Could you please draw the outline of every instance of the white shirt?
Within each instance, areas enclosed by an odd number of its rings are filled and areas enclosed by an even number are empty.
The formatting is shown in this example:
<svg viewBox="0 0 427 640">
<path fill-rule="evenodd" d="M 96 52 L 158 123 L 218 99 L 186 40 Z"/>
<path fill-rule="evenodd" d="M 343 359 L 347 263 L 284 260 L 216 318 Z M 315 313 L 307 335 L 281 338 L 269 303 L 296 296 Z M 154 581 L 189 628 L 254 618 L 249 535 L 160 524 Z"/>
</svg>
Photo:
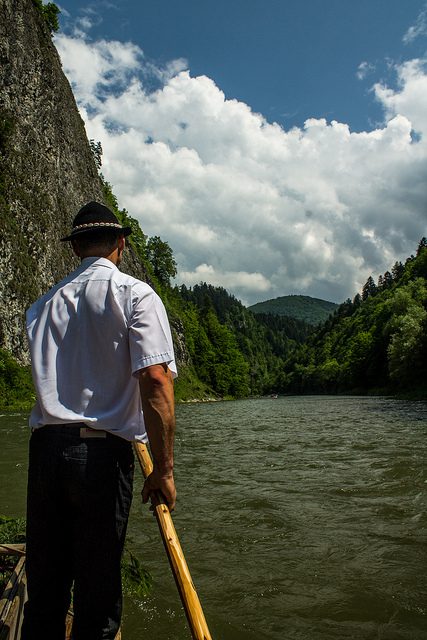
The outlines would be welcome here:
<svg viewBox="0 0 427 640">
<path fill-rule="evenodd" d="M 128 440 L 147 440 L 142 411 L 137 371 L 153 364 L 167 363 L 175 378 L 176 370 L 171 333 L 165 309 L 161 300 L 149 285 L 119 271 L 112 262 L 104 258 L 89 257 L 84 259 L 78 269 L 69 275 L 33 304 L 27 312 L 27 326 L 32 362 L 32 368 L 37 400 L 30 417 L 29 426 L 36 428 L 43 425 L 82 422 L 94 428 L 107 430 Z"/>
</svg>

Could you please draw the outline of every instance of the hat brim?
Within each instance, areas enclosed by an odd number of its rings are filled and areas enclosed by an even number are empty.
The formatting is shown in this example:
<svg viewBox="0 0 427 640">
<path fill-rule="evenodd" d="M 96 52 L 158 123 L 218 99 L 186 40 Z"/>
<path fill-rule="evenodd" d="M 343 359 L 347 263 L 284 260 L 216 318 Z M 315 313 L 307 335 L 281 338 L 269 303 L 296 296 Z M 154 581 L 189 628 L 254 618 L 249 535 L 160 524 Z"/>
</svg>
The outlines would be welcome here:
<svg viewBox="0 0 427 640">
<path fill-rule="evenodd" d="M 127 227 L 117 228 L 112 229 L 111 227 L 107 226 L 104 227 L 100 225 L 95 228 L 85 229 L 76 230 L 69 235 L 60 239 L 61 242 L 70 241 L 74 239 L 78 236 L 84 234 L 92 233 L 96 231 L 108 231 L 111 233 L 115 233 L 118 235 L 122 235 L 125 237 L 129 236 L 132 232 L 131 227 Z"/>
</svg>

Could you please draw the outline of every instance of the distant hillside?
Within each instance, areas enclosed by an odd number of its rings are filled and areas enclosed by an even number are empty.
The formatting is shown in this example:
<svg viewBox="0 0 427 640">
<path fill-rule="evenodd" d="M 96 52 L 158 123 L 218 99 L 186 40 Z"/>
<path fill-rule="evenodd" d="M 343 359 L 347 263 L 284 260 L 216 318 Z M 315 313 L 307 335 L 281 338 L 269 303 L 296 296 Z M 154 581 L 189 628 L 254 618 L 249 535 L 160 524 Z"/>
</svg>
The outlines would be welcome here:
<svg viewBox="0 0 427 640">
<path fill-rule="evenodd" d="M 336 303 L 301 295 L 288 295 L 258 303 L 249 307 L 249 310 L 256 314 L 269 314 L 292 317 L 306 322 L 312 325 L 316 325 L 324 322 L 328 319 L 329 315 L 334 313 L 338 306 Z"/>
<path fill-rule="evenodd" d="M 422 237 L 415 256 L 411 255 L 404 264 L 397 261 L 391 269 L 378 277 L 378 285 L 370 275 L 361 293 L 341 304 L 335 313 L 319 330 L 312 333 L 304 344 L 286 360 L 282 387 L 277 390 L 282 393 L 364 393 L 371 391 L 386 393 L 403 393 L 409 397 L 423 399 L 427 398 L 427 239 Z"/>
</svg>

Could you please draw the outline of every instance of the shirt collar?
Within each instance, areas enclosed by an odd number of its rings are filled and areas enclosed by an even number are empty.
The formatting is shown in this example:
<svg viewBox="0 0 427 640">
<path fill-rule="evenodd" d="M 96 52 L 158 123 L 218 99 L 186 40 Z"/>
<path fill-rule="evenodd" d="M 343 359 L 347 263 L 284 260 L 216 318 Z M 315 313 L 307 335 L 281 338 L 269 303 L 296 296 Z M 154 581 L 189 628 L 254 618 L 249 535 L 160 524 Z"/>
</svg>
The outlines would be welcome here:
<svg viewBox="0 0 427 640">
<path fill-rule="evenodd" d="M 90 256 L 82 259 L 81 264 L 84 268 L 94 265 L 95 266 L 103 266 L 112 269 L 117 269 L 116 265 L 106 258 L 93 256 Z"/>
</svg>

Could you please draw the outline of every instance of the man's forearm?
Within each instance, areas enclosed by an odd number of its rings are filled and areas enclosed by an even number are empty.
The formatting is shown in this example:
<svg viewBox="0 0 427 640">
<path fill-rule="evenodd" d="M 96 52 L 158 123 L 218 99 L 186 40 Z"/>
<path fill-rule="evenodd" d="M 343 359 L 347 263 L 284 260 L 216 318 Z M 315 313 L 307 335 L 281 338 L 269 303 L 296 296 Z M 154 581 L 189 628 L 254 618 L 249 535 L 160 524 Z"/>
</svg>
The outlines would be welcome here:
<svg viewBox="0 0 427 640">
<path fill-rule="evenodd" d="M 144 418 L 154 464 L 160 473 L 167 473 L 173 471 L 173 451 L 175 423 L 173 380 L 169 369 L 160 365 L 155 365 L 147 369 L 142 370 L 139 377 Z"/>
<path fill-rule="evenodd" d="M 173 477 L 173 454 L 175 423 L 173 382 L 171 373 L 166 365 L 154 365 L 140 371 L 139 378 L 142 404 L 146 428 L 153 460 L 153 471 L 145 482 L 143 490 L 143 502 L 147 501 L 152 493 L 156 491 L 162 492 L 171 510 L 175 507 L 176 492 Z"/>
</svg>

